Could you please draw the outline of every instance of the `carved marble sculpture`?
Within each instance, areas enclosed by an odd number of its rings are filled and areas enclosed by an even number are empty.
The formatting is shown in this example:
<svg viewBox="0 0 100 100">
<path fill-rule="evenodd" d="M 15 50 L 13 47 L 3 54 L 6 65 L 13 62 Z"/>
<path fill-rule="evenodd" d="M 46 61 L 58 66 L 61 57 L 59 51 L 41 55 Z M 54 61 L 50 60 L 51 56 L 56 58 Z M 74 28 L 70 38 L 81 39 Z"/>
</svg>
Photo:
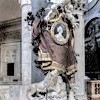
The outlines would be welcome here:
<svg viewBox="0 0 100 100">
<path fill-rule="evenodd" d="M 47 8 L 43 9 L 37 12 L 37 19 L 36 17 L 33 23 L 33 37 L 34 51 L 38 57 L 36 63 L 40 65 L 40 67 L 44 72 L 46 75 L 45 79 L 41 82 L 39 83 L 35 83 L 30 86 L 27 92 L 28 93 L 27 95 L 29 100 L 69 100 L 69 96 L 71 98 L 72 94 L 73 96 L 73 100 L 75 100 L 74 96 L 73 91 L 70 91 L 69 81 L 73 75 L 74 75 L 77 70 L 76 69 L 76 59 L 74 49 L 74 29 L 76 26 L 76 22 L 75 17 L 73 13 L 73 9 L 74 10 L 72 1 L 76 2 L 77 0 L 49 0 L 47 1 L 48 5 Z M 70 96 L 69 94 L 70 92 Z"/>
<path fill-rule="evenodd" d="M 53 70 L 55 71 L 49 72 L 48 73 L 43 81 L 39 83 L 35 83 L 29 87 L 28 94 L 28 96 L 29 100 L 67 100 L 66 85 L 63 81 L 57 70 Z"/>
</svg>

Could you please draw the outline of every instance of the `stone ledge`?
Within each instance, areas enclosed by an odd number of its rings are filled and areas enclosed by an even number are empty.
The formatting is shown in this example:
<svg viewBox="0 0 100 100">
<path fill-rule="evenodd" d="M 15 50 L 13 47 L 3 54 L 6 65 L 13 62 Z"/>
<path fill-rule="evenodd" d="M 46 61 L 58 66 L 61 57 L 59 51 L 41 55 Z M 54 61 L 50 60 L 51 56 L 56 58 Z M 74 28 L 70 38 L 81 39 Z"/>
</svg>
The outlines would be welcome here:
<svg viewBox="0 0 100 100">
<path fill-rule="evenodd" d="M 76 95 L 77 100 L 87 100 L 87 95 Z"/>
<path fill-rule="evenodd" d="M 0 86 L 5 85 L 3 86 L 10 85 L 22 85 L 22 84 L 21 80 L 20 82 L 0 82 Z"/>
</svg>

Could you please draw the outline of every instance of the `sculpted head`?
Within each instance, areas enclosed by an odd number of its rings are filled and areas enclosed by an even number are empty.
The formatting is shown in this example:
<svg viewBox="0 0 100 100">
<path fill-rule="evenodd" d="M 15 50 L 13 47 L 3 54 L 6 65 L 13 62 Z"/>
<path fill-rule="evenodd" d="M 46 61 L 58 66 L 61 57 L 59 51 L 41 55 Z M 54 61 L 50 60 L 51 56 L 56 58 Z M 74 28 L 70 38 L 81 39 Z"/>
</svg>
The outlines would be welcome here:
<svg viewBox="0 0 100 100">
<path fill-rule="evenodd" d="M 47 12 L 45 17 L 44 20 L 46 21 L 50 20 L 51 16 L 53 16 L 54 14 L 54 17 L 56 13 L 55 8 L 58 8 L 56 7 L 64 3 L 66 1 L 64 0 L 47 0 L 47 3 L 49 5 L 45 8 L 46 12 Z M 69 1 L 70 0 L 68 0 L 68 1 Z"/>
</svg>

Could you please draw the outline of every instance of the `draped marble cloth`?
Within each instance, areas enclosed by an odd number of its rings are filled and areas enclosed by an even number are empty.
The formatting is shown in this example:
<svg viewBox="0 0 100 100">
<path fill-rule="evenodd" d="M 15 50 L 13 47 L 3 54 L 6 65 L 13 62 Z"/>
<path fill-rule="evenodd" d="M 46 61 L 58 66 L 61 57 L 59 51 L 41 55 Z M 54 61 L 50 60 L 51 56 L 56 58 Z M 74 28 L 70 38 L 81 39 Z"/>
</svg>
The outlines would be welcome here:
<svg viewBox="0 0 100 100">
<path fill-rule="evenodd" d="M 76 71 L 76 66 L 75 68 L 76 60 L 76 59 L 73 47 L 72 48 L 71 42 L 74 37 L 71 35 L 73 34 L 71 28 L 70 31 L 70 35 L 69 39 L 67 43 L 63 45 L 60 45 L 56 43 L 55 42 L 51 36 L 50 31 L 50 29 L 46 30 L 47 29 L 42 30 L 41 25 L 41 21 L 42 20 L 38 19 L 34 21 L 33 26 L 33 39 L 37 38 L 39 35 L 40 37 L 39 49 L 38 54 L 38 61 L 42 62 L 41 69 L 46 70 L 52 70 L 56 69 L 60 71 L 67 72 L 67 75 L 70 75 L 75 73 Z"/>
</svg>

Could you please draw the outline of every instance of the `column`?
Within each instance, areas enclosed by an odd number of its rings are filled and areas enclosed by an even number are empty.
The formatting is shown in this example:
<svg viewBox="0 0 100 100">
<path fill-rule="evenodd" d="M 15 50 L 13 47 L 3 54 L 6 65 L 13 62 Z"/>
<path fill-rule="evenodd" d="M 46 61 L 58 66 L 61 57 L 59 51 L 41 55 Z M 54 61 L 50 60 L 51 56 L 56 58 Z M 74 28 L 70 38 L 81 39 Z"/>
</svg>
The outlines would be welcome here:
<svg viewBox="0 0 100 100">
<path fill-rule="evenodd" d="M 76 11 L 76 14 L 78 14 L 80 25 L 79 23 L 79 27 L 75 30 L 75 50 L 76 54 L 80 55 L 78 56 L 77 57 L 77 62 L 78 60 L 77 69 L 78 70 L 75 77 L 76 89 L 76 96 L 78 100 L 88 100 L 86 99 L 85 88 L 85 79 L 84 81 L 85 75 L 85 45 L 84 38 L 85 40 L 84 35 L 85 35 L 84 30 L 84 24 L 83 11 Z"/>
<path fill-rule="evenodd" d="M 31 11 L 32 11 L 31 4 L 31 0 L 21 0 L 22 14 L 22 84 L 25 85 L 30 85 L 31 83 L 31 75 L 32 61 L 32 43 L 31 45 L 32 41 L 32 28 L 31 30 L 32 27 L 28 25 L 27 21 L 24 20 L 27 18 L 27 13 Z"/>
</svg>

